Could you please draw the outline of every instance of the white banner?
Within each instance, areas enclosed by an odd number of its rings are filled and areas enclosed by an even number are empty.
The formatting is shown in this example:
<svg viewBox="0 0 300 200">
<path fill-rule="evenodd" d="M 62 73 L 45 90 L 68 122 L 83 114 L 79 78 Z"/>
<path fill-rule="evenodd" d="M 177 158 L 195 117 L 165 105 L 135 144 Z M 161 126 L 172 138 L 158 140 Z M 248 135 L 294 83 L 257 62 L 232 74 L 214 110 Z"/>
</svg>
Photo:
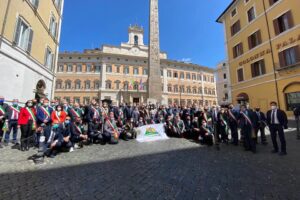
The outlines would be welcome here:
<svg viewBox="0 0 300 200">
<path fill-rule="evenodd" d="M 154 124 L 152 125 L 148 125 L 140 127 L 137 130 L 137 141 L 140 142 L 149 142 L 153 141 L 164 140 L 169 139 L 166 134 L 164 128 L 164 124 Z"/>
</svg>

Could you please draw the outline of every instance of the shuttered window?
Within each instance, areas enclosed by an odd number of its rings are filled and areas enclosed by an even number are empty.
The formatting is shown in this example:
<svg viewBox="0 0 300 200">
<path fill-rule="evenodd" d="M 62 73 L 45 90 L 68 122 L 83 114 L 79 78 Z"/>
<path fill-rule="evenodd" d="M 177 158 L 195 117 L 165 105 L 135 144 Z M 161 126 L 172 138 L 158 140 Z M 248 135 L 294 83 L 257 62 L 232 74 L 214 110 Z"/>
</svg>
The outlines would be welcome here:
<svg viewBox="0 0 300 200">
<path fill-rule="evenodd" d="M 248 41 L 249 49 L 251 49 L 257 46 L 262 43 L 261 35 L 261 31 L 260 30 L 254 33 L 248 37 Z"/>
<path fill-rule="evenodd" d="M 54 37 L 58 36 L 57 35 L 57 24 L 54 16 L 51 16 L 49 28 L 50 34 Z"/>
<path fill-rule="evenodd" d="M 52 71 L 53 69 L 53 59 L 54 57 L 52 52 L 50 48 L 48 47 L 46 48 L 45 57 L 45 66 Z"/>
<path fill-rule="evenodd" d="M 240 20 L 238 20 L 238 21 L 234 23 L 231 27 L 231 36 L 233 36 L 240 31 L 241 27 L 240 24 Z"/>
<path fill-rule="evenodd" d="M 289 11 L 279 17 L 273 21 L 274 29 L 275 30 L 275 34 L 278 35 L 283 32 L 284 32 L 289 29 L 293 27 L 294 25 L 293 21 L 293 17 L 291 11 Z"/>
<path fill-rule="evenodd" d="M 243 69 L 241 68 L 237 70 L 238 82 L 244 81 L 244 78 Z"/>
<path fill-rule="evenodd" d="M 253 7 L 249 9 L 247 13 L 248 17 L 248 22 L 250 22 L 254 20 L 256 16 L 255 15 L 255 11 L 254 7 Z"/>
<path fill-rule="evenodd" d="M 30 0 L 31 3 L 34 7 L 35 8 L 37 9 L 39 5 L 39 0 Z"/>
<path fill-rule="evenodd" d="M 29 53 L 31 52 L 32 43 L 33 39 L 33 31 L 19 16 L 16 23 L 16 25 L 14 37 L 14 44 L 21 48 L 22 49 Z"/>
<path fill-rule="evenodd" d="M 261 60 L 256 62 L 252 64 L 251 63 L 251 67 L 252 77 L 255 77 L 263 75 L 266 73 L 265 67 L 265 63 L 264 60 Z"/>
<path fill-rule="evenodd" d="M 233 47 L 233 57 L 235 58 L 243 54 L 243 47 L 242 43 L 241 43 L 237 44 L 237 45 Z"/>
<path fill-rule="evenodd" d="M 279 55 L 280 67 L 284 67 L 293 65 L 300 62 L 300 45 L 293 47 L 285 50 L 279 53 Z"/>
</svg>

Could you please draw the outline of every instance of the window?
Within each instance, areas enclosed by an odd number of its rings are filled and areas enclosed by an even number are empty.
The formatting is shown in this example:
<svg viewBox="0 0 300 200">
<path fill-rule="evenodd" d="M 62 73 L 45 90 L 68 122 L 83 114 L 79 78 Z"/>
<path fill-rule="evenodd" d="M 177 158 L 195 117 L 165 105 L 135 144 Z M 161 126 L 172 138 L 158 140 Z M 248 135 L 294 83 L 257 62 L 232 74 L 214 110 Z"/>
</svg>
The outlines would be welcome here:
<svg viewBox="0 0 300 200">
<path fill-rule="evenodd" d="M 214 77 L 212 75 L 211 80 L 211 82 L 214 83 Z"/>
<path fill-rule="evenodd" d="M 33 37 L 33 31 L 20 17 L 17 19 L 16 28 L 16 29 L 14 37 L 14 44 L 21 48 L 29 53 L 31 52 L 31 49 Z"/>
<path fill-rule="evenodd" d="M 185 93 L 185 89 L 184 86 L 180 86 L 180 91 L 181 93 Z"/>
<path fill-rule="evenodd" d="M 251 67 L 252 77 L 255 77 L 260 76 L 266 73 L 265 67 L 265 63 L 264 60 L 261 60 L 256 62 L 252 64 L 251 63 Z"/>
<path fill-rule="evenodd" d="M 80 64 L 79 63 L 76 67 L 76 72 L 82 72 L 82 65 Z"/>
<path fill-rule="evenodd" d="M 237 44 L 237 45 L 233 47 L 233 57 L 235 58 L 243 54 L 243 47 L 242 43 L 241 43 Z"/>
<path fill-rule="evenodd" d="M 187 87 L 187 93 L 191 93 L 191 87 L 189 87 L 191 86 Z"/>
<path fill-rule="evenodd" d="M 226 89 L 227 88 L 227 84 L 224 84 L 224 88 Z"/>
<path fill-rule="evenodd" d="M 124 68 L 124 74 L 129 74 L 129 67 L 127 66 L 125 67 Z"/>
<path fill-rule="evenodd" d="M 227 74 L 225 73 L 224 72 L 223 77 L 226 81 L 227 77 Z"/>
<path fill-rule="evenodd" d="M 172 92 L 172 85 L 168 85 L 168 92 Z"/>
<path fill-rule="evenodd" d="M 138 82 L 134 82 L 133 88 L 134 90 L 138 90 L 139 88 L 139 86 Z"/>
<path fill-rule="evenodd" d="M 129 86 L 129 83 L 128 82 L 124 82 L 124 90 L 128 90 Z"/>
<path fill-rule="evenodd" d="M 184 73 L 182 73 L 184 72 L 180 73 L 180 79 L 184 79 Z"/>
<path fill-rule="evenodd" d="M 53 69 L 53 59 L 54 57 L 52 52 L 50 48 L 48 48 L 50 47 L 46 48 L 45 57 L 45 67 L 46 67 L 52 71 Z"/>
<path fill-rule="evenodd" d="M 106 81 L 106 89 L 111 89 L 111 81 Z"/>
<path fill-rule="evenodd" d="M 227 100 L 229 99 L 228 93 L 225 93 L 224 97 L 225 95 L 224 99 L 225 97 L 225 100 Z"/>
<path fill-rule="evenodd" d="M 191 78 L 190 73 L 187 73 L 186 75 L 186 79 L 190 80 Z"/>
<path fill-rule="evenodd" d="M 167 71 L 167 77 L 172 77 L 172 72 L 171 71 Z"/>
<path fill-rule="evenodd" d="M 39 5 L 39 0 L 30 0 L 31 4 L 37 9 Z"/>
<path fill-rule="evenodd" d="M 86 81 L 85 84 L 85 89 L 90 89 L 90 85 L 91 87 L 90 81 Z"/>
<path fill-rule="evenodd" d="M 164 72 L 163 74 L 163 70 L 159 70 L 161 71 L 161 76 L 163 76 Z"/>
<path fill-rule="evenodd" d="M 300 62 L 300 49 L 299 51 L 300 46 L 296 46 L 291 48 L 290 48 L 283 51 L 279 53 L 280 68 L 281 67 L 283 67 L 293 65 L 299 62 Z"/>
<path fill-rule="evenodd" d="M 96 80 L 95 82 L 94 80 L 94 87 L 95 89 L 99 89 L 100 87 L 100 81 Z"/>
<path fill-rule="evenodd" d="M 231 17 L 234 17 L 237 13 L 236 7 L 235 9 L 233 9 L 231 13 Z"/>
<path fill-rule="evenodd" d="M 269 0 L 269 3 L 271 7 L 274 3 L 275 3 L 279 1 L 280 0 Z"/>
<path fill-rule="evenodd" d="M 200 87 L 198 89 L 198 93 L 201 94 L 203 94 L 203 90 L 202 89 L 204 88 Z"/>
<path fill-rule="evenodd" d="M 177 93 L 178 93 L 178 86 L 176 84 L 174 87 L 174 92 Z"/>
<path fill-rule="evenodd" d="M 112 73 L 112 67 L 113 66 L 109 65 L 107 66 L 106 67 L 106 72 L 108 73 Z"/>
<path fill-rule="evenodd" d="M 138 75 L 139 73 L 139 69 L 138 68 L 134 68 L 134 75 Z"/>
<path fill-rule="evenodd" d="M 251 49 L 257 46 L 262 43 L 261 35 L 261 31 L 260 30 L 254 33 L 248 37 L 248 41 L 249 49 Z"/>
<path fill-rule="evenodd" d="M 87 65 L 86 66 L 86 72 L 91 72 L 91 68 L 92 68 L 90 64 L 89 64 Z"/>
<path fill-rule="evenodd" d="M 101 67 L 102 66 L 98 65 L 96 66 L 95 67 L 95 72 L 98 73 L 101 71 Z"/>
<path fill-rule="evenodd" d="M 253 7 L 249 9 L 247 13 L 248 17 L 248 22 L 254 21 L 253 20 L 257 17 L 255 15 L 255 11 L 254 7 Z"/>
<path fill-rule="evenodd" d="M 300 106 L 300 92 L 294 92 L 292 93 L 287 93 L 286 96 L 287 110 L 289 111 L 293 111 L 293 109 Z"/>
<path fill-rule="evenodd" d="M 63 72 L 64 70 L 64 66 L 63 65 L 59 65 L 58 70 L 58 72 Z"/>
<path fill-rule="evenodd" d="M 241 68 L 237 70 L 238 82 L 240 82 L 244 81 L 244 78 L 243 69 Z"/>
<path fill-rule="evenodd" d="M 75 89 L 80 89 L 81 87 L 81 81 L 80 80 L 76 80 L 75 83 Z"/>
<path fill-rule="evenodd" d="M 195 86 L 193 89 L 193 94 L 197 94 L 197 88 Z"/>
<path fill-rule="evenodd" d="M 178 78 L 178 73 L 176 72 L 174 72 L 174 78 Z"/>
<path fill-rule="evenodd" d="M 207 81 L 206 75 L 203 75 L 203 81 L 207 82 L 205 81 Z"/>
<path fill-rule="evenodd" d="M 205 86 L 204 90 L 204 94 L 208 94 L 208 90 Z"/>
<path fill-rule="evenodd" d="M 291 11 L 288 11 L 288 12 L 282 15 L 273 21 L 275 32 L 276 36 L 277 35 L 293 27 L 294 26 L 293 23 L 293 19 Z"/>
<path fill-rule="evenodd" d="M 68 79 L 65 83 L 65 89 L 71 89 L 71 81 L 69 80 Z"/>
<path fill-rule="evenodd" d="M 196 74 L 192 74 L 192 80 L 196 80 Z"/>
<path fill-rule="evenodd" d="M 67 67 L 67 72 L 72 72 L 73 70 L 73 65 L 71 64 L 70 63 Z"/>
<path fill-rule="evenodd" d="M 238 21 L 234 23 L 231 27 L 231 36 L 233 36 L 240 31 L 241 27 L 240 25 L 240 21 L 238 19 Z"/>
<path fill-rule="evenodd" d="M 57 30 L 57 23 L 54 16 L 51 16 L 50 21 L 49 29 L 50 33 L 53 37 L 56 37 L 57 33 L 56 34 Z"/>
<path fill-rule="evenodd" d="M 83 103 L 87 105 L 90 104 L 90 98 L 88 97 L 84 97 L 83 99 Z"/>
<path fill-rule="evenodd" d="M 74 103 L 80 103 L 80 97 L 74 97 Z"/>
<path fill-rule="evenodd" d="M 146 91 L 147 89 L 147 83 L 145 81 L 143 84 L 143 90 Z"/>
<path fill-rule="evenodd" d="M 143 69 L 143 75 L 148 75 L 148 69 Z"/>
<path fill-rule="evenodd" d="M 136 45 L 136 47 L 139 43 L 138 40 L 139 42 L 139 38 L 136 34 L 134 37 L 134 45 Z"/>
<path fill-rule="evenodd" d="M 120 88 L 120 81 L 115 81 L 115 87 L 116 85 L 115 89 L 119 90 Z"/>
<path fill-rule="evenodd" d="M 116 73 L 120 73 L 120 66 L 117 65 L 116 68 Z"/>
<path fill-rule="evenodd" d="M 200 81 L 202 80 L 201 74 L 198 74 L 197 76 L 197 80 Z"/>
<path fill-rule="evenodd" d="M 57 80 L 56 83 L 56 89 L 62 89 L 62 81 L 61 80 Z"/>
</svg>

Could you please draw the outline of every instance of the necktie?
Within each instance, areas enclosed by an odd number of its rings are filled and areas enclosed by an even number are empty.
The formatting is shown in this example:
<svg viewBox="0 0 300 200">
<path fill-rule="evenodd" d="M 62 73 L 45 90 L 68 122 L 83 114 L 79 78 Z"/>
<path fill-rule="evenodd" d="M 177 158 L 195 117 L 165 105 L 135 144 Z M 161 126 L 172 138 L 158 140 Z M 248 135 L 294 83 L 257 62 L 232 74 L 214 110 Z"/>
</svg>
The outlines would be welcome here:
<svg viewBox="0 0 300 200">
<path fill-rule="evenodd" d="M 275 111 L 274 110 L 272 111 L 271 122 L 273 124 L 275 124 Z"/>
</svg>

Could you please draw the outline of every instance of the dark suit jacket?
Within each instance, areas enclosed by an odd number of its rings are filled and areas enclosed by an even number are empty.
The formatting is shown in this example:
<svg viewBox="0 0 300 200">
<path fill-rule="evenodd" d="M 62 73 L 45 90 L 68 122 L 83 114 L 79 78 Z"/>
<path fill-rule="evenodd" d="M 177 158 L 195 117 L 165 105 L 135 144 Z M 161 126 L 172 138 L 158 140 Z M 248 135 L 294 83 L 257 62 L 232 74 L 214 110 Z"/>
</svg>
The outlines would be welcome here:
<svg viewBox="0 0 300 200">
<path fill-rule="evenodd" d="M 277 117 L 280 124 L 282 126 L 287 129 L 288 127 L 288 121 L 287 116 L 285 112 L 279 109 L 277 109 Z M 270 125 L 271 125 L 272 110 L 269 110 L 267 113 L 267 124 Z"/>
</svg>

